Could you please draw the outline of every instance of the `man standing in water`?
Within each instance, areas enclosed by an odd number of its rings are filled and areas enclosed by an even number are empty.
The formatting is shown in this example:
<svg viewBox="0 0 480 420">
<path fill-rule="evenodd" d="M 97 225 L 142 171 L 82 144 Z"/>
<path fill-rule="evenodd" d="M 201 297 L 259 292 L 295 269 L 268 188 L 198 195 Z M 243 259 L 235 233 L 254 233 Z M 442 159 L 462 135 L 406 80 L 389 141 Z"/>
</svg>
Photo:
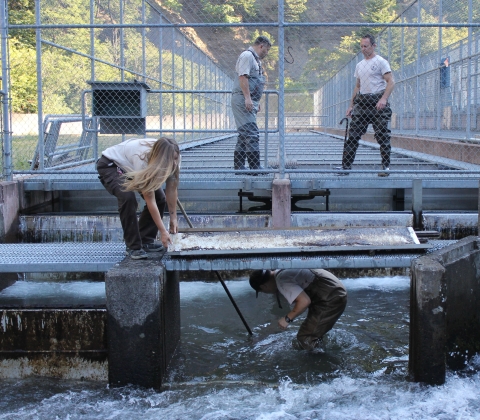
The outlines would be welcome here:
<svg viewBox="0 0 480 420">
<path fill-rule="evenodd" d="M 344 145 L 342 161 L 342 167 L 337 168 L 345 170 L 338 175 L 347 175 L 353 164 L 360 139 L 366 132 L 369 124 L 372 124 L 375 138 L 380 147 L 383 171 L 377 174 L 384 177 L 389 175 L 391 147 L 390 140 L 391 131 L 388 126 L 392 113 L 388 99 L 395 85 L 389 62 L 375 53 L 376 44 L 373 35 L 367 34 L 361 38 L 360 48 L 365 58 L 356 65 L 354 76 L 357 80 L 349 106 L 346 112 L 347 117 L 352 117 L 348 138 Z"/>
<path fill-rule="evenodd" d="M 279 327 L 286 330 L 293 321 L 308 308 L 308 313 L 297 334 L 298 345 L 304 350 L 312 350 L 321 345 L 323 335 L 331 329 L 342 314 L 347 304 L 347 294 L 345 288 L 338 278 L 328 271 L 321 269 L 286 269 L 284 270 L 254 270 L 250 276 L 250 286 L 258 292 L 273 294 L 281 293 L 293 307 L 286 315 L 278 320 Z"/>
<path fill-rule="evenodd" d="M 236 72 L 238 76 L 234 82 L 231 101 L 232 109 L 238 133 L 238 138 L 234 153 L 234 170 L 245 170 L 245 160 L 247 160 L 250 169 L 262 169 L 260 162 L 259 137 L 259 131 L 256 120 L 257 113 L 260 109 L 259 102 L 263 93 L 265 82 L 265 78 L 261 62 L 260 60 L 266 57 L 271 47 L 271 42 L 266 36 L 258 36 L 253 45 L 239 55 L 236 65 Z"/>
</svg>

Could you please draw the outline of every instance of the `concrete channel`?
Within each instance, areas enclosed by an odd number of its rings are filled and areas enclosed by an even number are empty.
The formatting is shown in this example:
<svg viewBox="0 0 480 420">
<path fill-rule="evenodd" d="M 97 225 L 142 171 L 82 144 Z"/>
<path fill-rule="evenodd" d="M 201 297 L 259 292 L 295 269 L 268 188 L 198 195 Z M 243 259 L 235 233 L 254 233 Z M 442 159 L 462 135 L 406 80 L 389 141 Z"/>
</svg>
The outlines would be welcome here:
<svg viewBox="0 0 480 420">
<path fill-rule="evenodd" d="M 105 281 L 106 301 L 72 307 L 67 304 L 51 306 L 40 302 L 22 307 L 2 302 L 0 328 L 0 376 L 21 377 L 32 375 L 108 380 L 111 385 L 132 384 L 160 388 L 179 337 L 179 282 L 192 272 L 213 276 L 214 272 L 243 272 L 258 268 L 323 268 L 370 273 L 393 270 L 411 271 L 416 261 L 441 253 L 448 266 L 460 251 L 450 247 L 468 235 L 478 235 L 478 177 L 468 172 L 479 169 L 477 165 L 461 163 L 396 149 L 391 176 L 381 182 L 374 173 L 378 152 L 373 144 L 363 143 L 358 156 L 358 174 L 342 179 L 335 175 L 334 166 L 338 164 L 342 144 L 340 136 L 309 133 L 293 139 L 298 143 L 287 149 L 287 156 L 303 169 L 288 173 L 288 183 L 276 183 L 273 173 L 256 177 L 235 175 L 229 168 L 234 141 L 230 138 L 183 147 L 180 196 L 195 228 L 191 229 L 180 215 L 181 234 L 188 238 L 205 237 L 238 241 L 238 235 L 266 234 L 267 245 L 256 251 L 224 247 L 221 251 L 192 249 L 172 250 L 166 255 L 153 256 L 143 265 L 124 259 L 122 233 L 118 218 L 112 211 L 114 203 L 101 188 L 91 168 L 79 168 L 78 173 L 46 174 L 2 185 L 0 222 L 3 242 L 0 246 L 0 288 L 8 289 L 18 278 L 77 278 L 81 273 Z M 411 364 L 415 380 L 441 384 L 443 368 L 436 362 L 435 368 L 425 363 Z M 422 276 L 419 271 L 414 277 L 412 302 L 424 302 L 427 297 L 422 297 Z M 437 322 L 421 304 L 411 315 L 433 323 L 451 322 L 446 318 Z M 324 236 L 304 243 L 287 243 L 286 238 L 295 235 L 304 238 L 313 232 Z M 426 324 L 416 318 L 412 341 L 412 353 Z M 267 163 L 276 159 L 276 137 L 271 135 Z M 476 241 L 470 239 L 467 245 L 460 245 L 461 253 L 475 253 Z M 471 257 L 466 275 L 472 278 L 477 261 Z M 437 343 L 421 339 L 420 352 Z M 272 246 L 274 234 L 283 234 L 283 243 Z M 425 171 L 425 177 L 412 179 L 411 170 Z M 451 175 L 456 171 L 465 171 L 462 180 Z M 397 235 L 412 241 L 391 242 Z M 275 203 L 287 203 L 289 211 Z M 444 306 L 433 314 L 447 312 Z M 124 368 L 135 364 L 139 369 Z M 430 359 L 438 361 L 442 354 Z M 33 214 L 20 215 L 22 210 Z"/>
</svg>

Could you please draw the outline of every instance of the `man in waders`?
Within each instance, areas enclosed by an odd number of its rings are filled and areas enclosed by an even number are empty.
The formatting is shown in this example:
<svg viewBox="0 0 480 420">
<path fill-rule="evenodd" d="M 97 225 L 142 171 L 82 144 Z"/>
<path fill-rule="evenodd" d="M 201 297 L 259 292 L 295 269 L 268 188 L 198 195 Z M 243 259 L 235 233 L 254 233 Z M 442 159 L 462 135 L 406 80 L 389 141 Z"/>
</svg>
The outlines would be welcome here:
<svg viewBox="0 0 480 420">
<path fill-rule="evenodd" d="M 391 132 L 388 126 L 392 113 L 388 99 L 395 85 L 389 62 L 375 53 L 376 44 L 373 35 L 367 34 L 361 38 L 360 48 L 365 58 L 356 65 L 354 76 L 357 80 L 349 106 L 346 112 L 347 117 L 352 117 L 348 138 L 344 144 L 342 166 L 336 169 L 344 169 L 337 175 L 347 175 L 354 161 L 360 138 L 366 133 L 368 125 L 372 124 L 375 138 L 380 147 L 383 170 L 377 176 L 389 176 L 391 150 L 390 139 Z"/>
<path fill-rule="evenodd" d="M 232 109 L 238 133 L 238 138 L 234 153 L 234 170 L 246 170 L 245 161 L 247 160 L 250 169 L 262 169 L 260 162 L 259 137 L 259 131 L 256 120 L 257 113 L 260 109 L 259 102 L 263 93 L 265 82 L 265 78 L 262 66 L 261 61 L 269 52 L 271 45 L 270 40 L 264 36 L 259 36 L 255 41 L 253 46 L 251 46 L 245 51 L 240 54 L 236 64 L 236 72 L 238 76 L 234 82 L 231 101 Z"/>
<path fill-rule="evenodd" d="M 308 308 L 308 315 L 301 325 L 297 334 L 297 341 L 294 345 L 306 350 L 312 350 L 321 345 L 323 335 L 331 329 L 342 314 L 347 304 L 347 296 L 346 289 L 338 278 L 326 270 L 320 269 L 286 269 L 284 270 L 254 270 L 250 276 L 250 286 L 258 292 L 273 294 L 277 294 L 277 298 L 280 306 L 278 295 L 279 291 L 293 307 L 286 315 L 278 320 L 278 325 L 284 330 L 301 314 Z"/>
</svg>

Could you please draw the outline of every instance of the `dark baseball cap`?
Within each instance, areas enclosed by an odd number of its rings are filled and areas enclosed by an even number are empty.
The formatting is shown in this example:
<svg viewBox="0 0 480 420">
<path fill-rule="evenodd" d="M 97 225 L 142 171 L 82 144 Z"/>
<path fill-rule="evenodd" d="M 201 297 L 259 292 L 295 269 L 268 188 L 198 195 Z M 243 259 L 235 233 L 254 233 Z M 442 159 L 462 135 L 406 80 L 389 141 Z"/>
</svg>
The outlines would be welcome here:
<svg viewBox="0 0 480 420">
<path fill-rule="evenodd" d="M 260 286 L 264 284 L 269 280 L 271 272 L 270 270 L 254 270 L 250 275 L 250 277 L 249 281 L 250 285 L 256 292 L 256 297 L 258 297 L 258 292 L 262 290 L 260 290 Z"/>
</svg>

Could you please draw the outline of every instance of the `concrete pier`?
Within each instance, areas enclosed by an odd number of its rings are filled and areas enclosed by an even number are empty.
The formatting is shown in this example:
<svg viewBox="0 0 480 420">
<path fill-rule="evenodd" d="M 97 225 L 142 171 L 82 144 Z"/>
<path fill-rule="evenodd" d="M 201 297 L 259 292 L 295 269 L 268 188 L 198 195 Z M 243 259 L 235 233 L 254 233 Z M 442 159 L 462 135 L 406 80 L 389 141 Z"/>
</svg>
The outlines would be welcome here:
<svg viewBox="0 0 480 420">
<path fill-rule="evenodd" d="M 137 385 L 149 388 L 160 389 L 168 365 L 180 339 L 180 322 L 179 279 L 177 273 L 167 273 L 160 256 L 146 260 L 136 260 L 126 259 L 112 268 L 106 275 L 107 331 L 109 355 L 109 382 L 111 386 Z"/>
<path fill-rule="evenodd" d="M 447 366 L 453 369 L 462 368 L 469 357 L 480 351 L 480 259 L 479 238 L 471 236 L 426 256 L 420 257 L 412 262 L 411 271 L 411 314 L 409 364 L 409 369 L 414 381 L 436 385 L 444 383 Z"/>
<path fill-rule="evenodd" d="M 289 179 L 274 179 L 272 185 L 272 225 L 276 228 L 286 228 L 291 226 L 291 183 Z"/>
<path fill-rule="evenodd" d="M 19 195 L 17 182 L 0 182 L 0 242 L 15 242 L 18 234 L 19 203 Z"/>
</svg>

